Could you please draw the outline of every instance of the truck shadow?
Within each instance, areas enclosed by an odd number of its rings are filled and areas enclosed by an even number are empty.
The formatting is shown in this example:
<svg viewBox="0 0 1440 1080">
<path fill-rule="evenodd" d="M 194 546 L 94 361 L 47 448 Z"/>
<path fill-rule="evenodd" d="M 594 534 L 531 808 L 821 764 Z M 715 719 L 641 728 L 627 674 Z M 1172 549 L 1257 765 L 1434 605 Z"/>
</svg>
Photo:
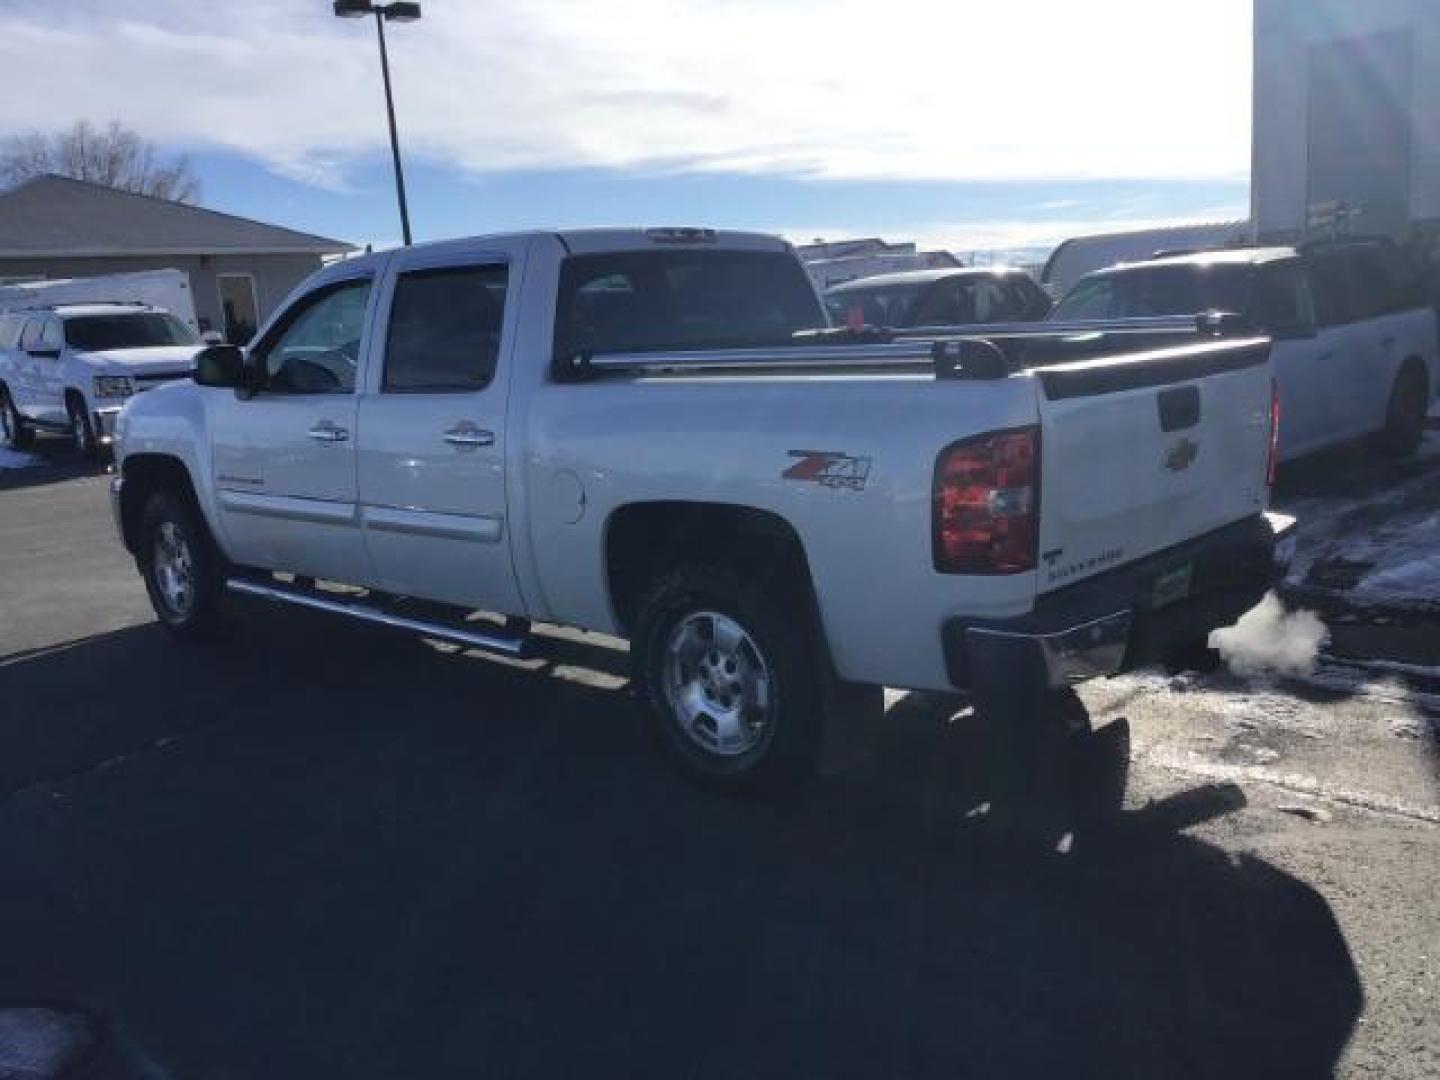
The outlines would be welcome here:
<svg viewBox="0 0 1440 1080">
<path fill-rule="evenodd" d="M 676 780 L 648 751 L 627 695 L 561 669 L 527 673 L 316 618 L 258 612 L 217 649 L 178 650 L 153 626 L 130 628 L 63 648 L 0 660 L 0 881 L 0 998 L 70 999 L 104 1014 L 170 1076 L 404 1077 L 465 1075 L 736 1076 L 1322 1076 L 1331 1074 L 1362 1009 L 1362 990 L 1344 938 L 1324 899 L 1306 883 L 1254 857 L 1236 856 L 1177 830 L 1236 806 L 1236 791 L 1206 787 L 1141 810 L 1123 812 L 1124 731 L 1094 740 L 1086 842 L 1069 858 L 991 864 L 983 819 L 965 816 L 985 787 L 987 723 L 920 696 L 894 707 L 863 752 L 791 805 L 773 806 L 705 796 Z M 621 670 L 581 641 L 566 659 Z"/>
<path fill-rule="evenodd" d="M 22 453 L 0 449 L 0 491 L 17 490 L 102 474 L 110 468 L 108 453 L 104 463 L 83 458 L 76 450 L 68 437 L 39 435 L 32 446 Z M 11 463 L 15 458 L 25 463 L 16 465 Z"/>
</svg>

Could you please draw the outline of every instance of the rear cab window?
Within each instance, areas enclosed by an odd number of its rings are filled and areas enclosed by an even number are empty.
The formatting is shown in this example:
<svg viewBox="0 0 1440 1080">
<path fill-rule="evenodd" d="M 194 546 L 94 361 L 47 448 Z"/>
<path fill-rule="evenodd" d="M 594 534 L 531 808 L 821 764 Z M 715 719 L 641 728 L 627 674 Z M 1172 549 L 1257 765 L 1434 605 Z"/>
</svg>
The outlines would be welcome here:
<svg viewBox="0 0 1440 1080">
<path fill-rule="evenodd" d="M 824 318 L 807 275 L 793 255 L 782 252 L 663 250 L 569 256 L 562 265 L 556 315 L 555 356 L 562 360 L 580 353 L 762 346 L 788 342 L 795 332 L 824 325 Z"/>
</svg>

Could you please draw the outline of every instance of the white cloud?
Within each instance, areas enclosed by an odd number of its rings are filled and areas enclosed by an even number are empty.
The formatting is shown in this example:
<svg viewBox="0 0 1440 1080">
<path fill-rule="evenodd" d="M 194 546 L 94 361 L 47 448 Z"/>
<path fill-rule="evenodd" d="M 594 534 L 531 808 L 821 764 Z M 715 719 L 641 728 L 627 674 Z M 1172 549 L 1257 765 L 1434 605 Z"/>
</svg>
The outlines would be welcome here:
<svg viewBox="0 0 1440 1080">
<path fill-rule="evenodd" d="M 1031 0 L 1022 4 L 789 0 L 428 0 L 421 22 L 391 27 L 391 59 L 405 150 L 474 171 L 575 166 L 788 173 L 823 178 L 1187 178 L 1243 175 L 1248 166 L 1250 0 L 1207 0 L 1202 9 L 1151 0 Z M 330 17 L 327 3 L 270 0 L 224 5 L 154 0 L 139 13 L 133 4 L 91 0 L 57 12 L 52 4 L 0 12 L 10 86 L 44 87 L 44 92 L 0 96 L 0 131 L 53 127 L 78 117 L 119 118 L 153 136 L 180 143 L 205 142 L 255 156 L 283 174 L 322 186 L 341 186 L 353 157 L 383 150 L 386 137 L 372 26 Z"/>
</svg>

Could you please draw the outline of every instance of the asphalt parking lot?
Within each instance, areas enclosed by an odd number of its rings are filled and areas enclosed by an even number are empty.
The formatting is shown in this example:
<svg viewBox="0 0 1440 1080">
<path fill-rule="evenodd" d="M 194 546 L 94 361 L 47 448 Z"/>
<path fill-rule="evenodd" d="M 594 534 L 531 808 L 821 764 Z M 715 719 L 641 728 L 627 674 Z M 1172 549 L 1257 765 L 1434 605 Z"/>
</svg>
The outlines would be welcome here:
<svg viewBox="0 0 1440 1080">
<path fill-rule="evenodd" d="M 753 805 L 700 794 L 674 778 L 648 749 L 623 688 L 623 656 L 598 640 L 565 639 L 550 662 L 502 663 L 303 613 L 247 607 L 218 646 L 180 648 L 153 623 L 139 580 L 113 536 L 101 479 L 58 458 L 0 483 L 0 689 L 0 1003 L 66 1002 L 100 1015 L 111 1030 L 93 1075 L 179 1077 L 697 1076 L 1423 1077 L 1440 1073 L 1436 962 L 1440 955 L 1440 806 L 1434 694 L 1367 670 L 1340 681 L 1331 667 L 1304 684 L 1252 686 L 1226 676 L 1145 675 L 1099 684 L 1082 696 L 1097 732 L 1084 750 L 1084 823 L 1073 855 L 995 866 L 973 808 L 986 794 L 987 719 L 917 696 L 898 699 L 857 756 L 791 805 Z"/>
</svg>

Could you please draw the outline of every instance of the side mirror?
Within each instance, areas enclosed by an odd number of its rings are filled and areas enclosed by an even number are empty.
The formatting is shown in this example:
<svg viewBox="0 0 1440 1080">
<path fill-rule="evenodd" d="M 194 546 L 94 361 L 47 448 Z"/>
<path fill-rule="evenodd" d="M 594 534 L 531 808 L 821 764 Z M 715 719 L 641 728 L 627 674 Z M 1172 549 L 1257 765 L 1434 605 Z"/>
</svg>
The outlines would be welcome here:
<svg viewBox="0 0 1440 1080">
<path fill-rule="evenodd" d="M 225 344 L 207 346 L 195 355 L 194 382 L 201 386 L 240 389 L 245 387 L 245 360 L 243 351 L 237 346 Z"/>
<path fill-rule="evenodd" d="M 201 340 L 207 345 L 214 345 L 225 344 L 225 338 L 219 331 L 209 330 L 201 333 Z"/>
</svg>

